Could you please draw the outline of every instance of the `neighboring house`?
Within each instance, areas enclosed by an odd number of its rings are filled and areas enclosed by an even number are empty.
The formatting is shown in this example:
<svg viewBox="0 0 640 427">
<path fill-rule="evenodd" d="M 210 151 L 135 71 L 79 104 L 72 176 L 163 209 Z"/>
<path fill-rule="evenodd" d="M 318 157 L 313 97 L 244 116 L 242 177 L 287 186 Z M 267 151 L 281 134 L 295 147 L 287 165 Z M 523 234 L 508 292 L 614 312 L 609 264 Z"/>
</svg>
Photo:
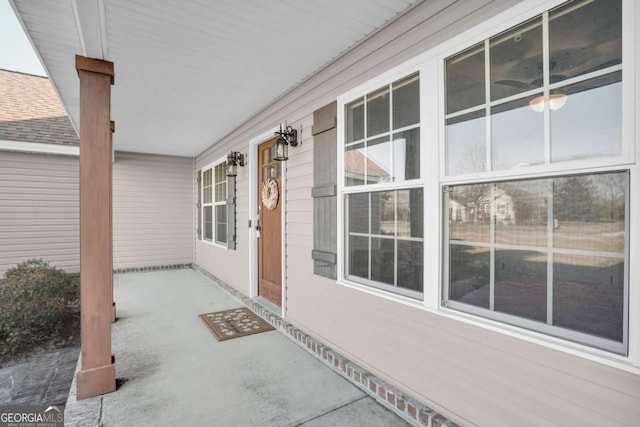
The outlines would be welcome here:
<svg viewBox="0 0 640 427">
<path fill-rule="evenodd" d="M 154 231 L 136 235 L 150 239 L 146 248 L 162 250 L 257 301 L 384 381 L 462 425 L 636 425 L 640 417 L 640 264 L 636 262 L 640 251 L 640 172 L 637 167 L 640 143 L 639 7 L 634 0 L 546 1 L 531 0 L 388 2 L 382 8 L 375 2 L 308 2 L 298 8 L 276 0 L 263 10 L 256 3 L 232 2 L 209 7 L 191 2 L 147 4 L 104 0 L 100 14 L 78 2 L 64 1 L 55 10 L 27 0 L 12 0 L 74 123 L 94 111 L 78 104 L 78 78 L 73 68 L 74 54 L 99 59 L 75 63 L 82 75 L 102 73 L 103 85 L 115 74 L 110 110 L 117 129 L 113 142 L 118 150 L 192 157 L 171 174 L 184 193 L 179 200 L 167 195 L 161 172 L 133 180 L 140 188 L 126 200 L 140 205 L 127 211 L 126 218 L 162 221 L 175 210 L 193 213 L 183 232 L 157 240 Z M 515 208 L 516 194 L 488 193 L 503 224 L 469 220 L 473 213 L 459 192 L 487 196 L 486 189 L 498 184 L 526 190 Z M 559 190 L 573 176 L 586 176 L 599 191 L 588 202 L 609 207 L 610 216 L 582 216 L 576 211 L 593 209 Z M 297 131 L 297 143 L 288 147 L 288 161 L 278 161 L 277 133 L 288 125 Z M 395 402 L 418 423 L 415 408 L 371 385 L 372 393 Z M 173 254 L 174 240 L 188 244 L 195 238 L 195 252 Z M 394 178 L 365 182 L 367 168 Z M 224 173 L 230 162 L 241 162 L 236 175 Z M 139 231 L 134 226 L 121 229 L 120 238 Z M 447 218 L 468 222 L 447 226 Z M 551 218 L 563 224 L 556 231 Z"/>
<path fill-rule="evenodd" d="M 493 209 L 493 215 L 498 223 L 505 224 L 515 224 L 516 220 L 515 216 L 513 198 L 503 190 L 495 186 L 491 186 L 487 192 L 479 199 L 479 211 L 488 218 L 492 215 L 491 210 Z"/>
<path fill-rule="evenodd" d="M 449 199 L 449 221 L 456 222 L 461 222 L 463 223 L 471 220 L 470 214 L 473 214 L 474 211 L 472 207 L 470 208 L 464 204 L 454 199 Z"/>
<path fill-rule="evenodd" d="M 79 272 L 79 189 L 78 136 L 48 78 L 0 69 L 0 277 L 7 268 L 31 258 L 41 258 L 69 272 Z M 113 195 L 114 217 L 113 231 L 114 249 L 114 269 L 158 268 L 192 263 L 193 254 L 192 183 L 190 172 L 193 166 L 192 158 L 185 157 L 163 156 L 116 152 L 114 164 L 114 191 Z"/>
<path fill-rule="evenodd" d="M 42 258 L 70 272 L 79 272 L 79 210 L 78 137 L 48 78 L 4 70 L 0 70 L 0 276 L 9 268 L 29 258 Z"/>
</svg>

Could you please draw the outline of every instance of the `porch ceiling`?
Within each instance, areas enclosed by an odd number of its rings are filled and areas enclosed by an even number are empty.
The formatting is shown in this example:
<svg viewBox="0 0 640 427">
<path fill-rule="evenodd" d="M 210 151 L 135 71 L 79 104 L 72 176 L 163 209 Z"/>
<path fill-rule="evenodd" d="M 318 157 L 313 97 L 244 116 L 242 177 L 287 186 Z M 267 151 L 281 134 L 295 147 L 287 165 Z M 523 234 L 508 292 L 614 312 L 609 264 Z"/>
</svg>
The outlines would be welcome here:
<svg viewBox="0 0 640 427">
<path fill-rule="evenodd" d="M 10 0 L 77 129 L 79 121 L 79 85 L 75 67 L 75 54 L 113 61 L 115 70 L 115 84 L 112 88 L 112 119 L 116 121 L 115 149 L 159 154 L 195 156 L 235 129 L 252 116 L 331 61 L 422 0 L 242 0 L 145 1 L 138 0 Z"/>
</svg>

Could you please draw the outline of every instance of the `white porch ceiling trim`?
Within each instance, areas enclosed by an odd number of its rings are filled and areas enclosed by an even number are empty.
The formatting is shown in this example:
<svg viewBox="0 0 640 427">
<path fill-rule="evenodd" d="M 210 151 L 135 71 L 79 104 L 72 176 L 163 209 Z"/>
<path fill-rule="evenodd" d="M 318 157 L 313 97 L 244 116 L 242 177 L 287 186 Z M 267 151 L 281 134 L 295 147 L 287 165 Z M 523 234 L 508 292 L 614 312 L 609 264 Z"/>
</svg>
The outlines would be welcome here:
<svg viewBox="0 0 640 427">
<path fill-rule="evenodd" d="M 73 0 L 72 4 L 79 33 L 80 42 L 82 46 L 82 55 L 93 58 L 105 60 L 108 57 L 107 32 L 105 4 L 105 0 Z"/>
</svg>

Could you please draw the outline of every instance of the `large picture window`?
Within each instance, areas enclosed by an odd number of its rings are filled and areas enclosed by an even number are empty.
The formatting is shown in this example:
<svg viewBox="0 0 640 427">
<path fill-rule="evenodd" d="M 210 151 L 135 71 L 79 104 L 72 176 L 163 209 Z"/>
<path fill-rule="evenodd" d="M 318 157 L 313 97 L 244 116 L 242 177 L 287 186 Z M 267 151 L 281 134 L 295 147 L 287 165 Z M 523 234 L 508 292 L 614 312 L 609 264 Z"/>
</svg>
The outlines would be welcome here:
<svg viewBox="0 0 640 427">
<path fill-rule="evenodd" d="M 627 282 L 625 278 L 625 267 L 629 177 L 628 172 L 609 172 L 593 174 L 451 186 L 446 188 L 446 204 L 449 215 L 446 227 L 448 242 L 447 297 L 449 306 L 621 353 L 625 350 Z"/>
<path fill-rule="evenodd" d="M 415 74 L 384 86 L 350 102 L 344 106 L 345 125 L 343 186 L 345 223 L 344 253 L 345 257 L 345 279 L 413 297 L 421 297 L 423 289 L 423 207 L 424 203 L 420 169 L 420 123 L 419 76 Z"/>
<path fill-rule="evenodd" d="M 207 169 L 203 169 L 202 174 L 202 216 L 202 240 L 222 245 L 227 245 L 227 189 L 226 162 L 223 161 Z"/>
<path fill-rule="evenodd" d="M 620 165 L 625 164 L 622 125 L 622 0 L 570 1 L 445 59 L 444 182 L 444 306 L 622 354 L 628 353 L 628 271 L 630 172 Z M 500 170 L 500 180 L 489 178 Z"/>
</svg>

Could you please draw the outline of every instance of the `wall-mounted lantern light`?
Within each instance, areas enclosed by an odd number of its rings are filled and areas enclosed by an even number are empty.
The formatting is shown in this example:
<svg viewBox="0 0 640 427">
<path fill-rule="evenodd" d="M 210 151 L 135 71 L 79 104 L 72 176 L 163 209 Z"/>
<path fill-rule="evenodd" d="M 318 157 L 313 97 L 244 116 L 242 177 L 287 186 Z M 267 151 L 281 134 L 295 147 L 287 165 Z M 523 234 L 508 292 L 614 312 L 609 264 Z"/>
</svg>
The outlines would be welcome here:
<svg viewBox="0 0 640 427">
<path fill-rule="evenodd" d="M 280 126 L 280 130 L 274 133 L 279 136 L 275 143 L 275 153 L 274 160 L 280 161 L 284 161 L 288 160 L 288 146 L 294 146 L 294 147 L 299 145 L 297 138 L 297 130 L 290 126 L 286 126 L 283 130 L 282 123 Z"/>
<path fill-rule="evenodd" d="M 227 167 L 226 176 L 231 177 L 235 177 L 237 174 L 237 166 L 244 167 L 244 155 L 239 152 L 232 151 L 228 154 L 227 159 Z"/>
</svg>

